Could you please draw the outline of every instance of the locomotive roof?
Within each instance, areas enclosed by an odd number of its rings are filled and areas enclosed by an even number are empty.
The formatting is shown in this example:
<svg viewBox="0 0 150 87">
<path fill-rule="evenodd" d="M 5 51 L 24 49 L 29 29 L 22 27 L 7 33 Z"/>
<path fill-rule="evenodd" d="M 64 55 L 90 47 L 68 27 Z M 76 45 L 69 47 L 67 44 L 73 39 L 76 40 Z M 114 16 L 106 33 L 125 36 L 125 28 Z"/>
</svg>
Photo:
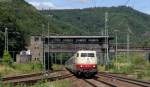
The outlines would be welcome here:
<svg viewBox="0 0 150 87">
<path fill-rule="evenodd" d="M 80 50 L 76 52 L 79 53 L 85 52 L 88 53 L 95 52 L 97 51 L 89 50 Z"/>
</svg>

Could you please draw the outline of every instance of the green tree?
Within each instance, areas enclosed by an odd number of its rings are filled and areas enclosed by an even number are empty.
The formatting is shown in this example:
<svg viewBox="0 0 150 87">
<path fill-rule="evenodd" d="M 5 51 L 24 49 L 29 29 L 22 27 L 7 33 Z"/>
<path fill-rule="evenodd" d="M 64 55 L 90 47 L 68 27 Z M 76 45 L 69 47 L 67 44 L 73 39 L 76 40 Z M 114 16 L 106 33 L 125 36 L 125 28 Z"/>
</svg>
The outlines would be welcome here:
<svg viewBox="0 0 150 87">
<path fill-rule="evenodd" d="M 3 64 L 7 65 L 11 65 L 13 60 L 12 59 L 12 58 L 9 52 L 5 50 L 4 50 L 2 62 L 3 62 Z"/>
</svg>

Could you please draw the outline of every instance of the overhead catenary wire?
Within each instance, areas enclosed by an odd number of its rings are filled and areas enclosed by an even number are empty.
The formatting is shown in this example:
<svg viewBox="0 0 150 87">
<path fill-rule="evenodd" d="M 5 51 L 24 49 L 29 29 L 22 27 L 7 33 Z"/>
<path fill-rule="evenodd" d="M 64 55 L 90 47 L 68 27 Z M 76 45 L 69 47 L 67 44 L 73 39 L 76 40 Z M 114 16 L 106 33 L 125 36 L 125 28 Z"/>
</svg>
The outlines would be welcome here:
<svg viewBox="0 0 150 87">
<path fill-rule="evenodd" d="M 94 8 L 98 7 L 97 6 L 97 1 L 96 0 L 92 0 L 93 5 L 91 6 Z"/>
<path fill-rule="evenodd" d="M 131 0 L 127 0 L 124 5 L 125 6 L 127 6 L 130 1 Z"/>
<path fill-rule="evenodd" d="M 107 27 L 109 26 L 107 26 L 108 18 L 108 14 L 109 13 L 105 12 L 105 35 L 109 36 L 108 35 L 108 31 Z M 106 66 L 109 61 L 108 48 L 108 41 L 107 43 L 108 39 L 107 41 L 108 38 L 106 38 L 106 42 L 107 46 L 106 51 Z M 127 6 L 127 5 L 130 1 L 131 0 L 127 0 L 125 3 L 125 6 Z M 128 51 L 129 49 L 129 43 L 128 43 L 127 47 Z M 129 42 L 129 37 L 127 37 L 127 43 L 128 41 Z M 129 36 L 128 34 L 127 36 Z"/>
</svg>

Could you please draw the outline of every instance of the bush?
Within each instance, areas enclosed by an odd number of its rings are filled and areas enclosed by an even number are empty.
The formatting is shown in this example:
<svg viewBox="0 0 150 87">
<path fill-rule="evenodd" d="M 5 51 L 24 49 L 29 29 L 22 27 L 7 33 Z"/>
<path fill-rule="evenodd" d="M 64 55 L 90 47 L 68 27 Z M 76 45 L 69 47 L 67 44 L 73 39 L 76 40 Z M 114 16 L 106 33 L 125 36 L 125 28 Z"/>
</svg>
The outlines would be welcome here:
<svg viewBox="0 0 150 87">
<path fill-rule="evenodd" d="M 117 60 L 115 58 L 112 60 L 112 64 L 109 70 L 111 72 L 119 73 L 123 73 L 137 75 L 137 79 L 144 79 L 149 80 L 150 78 L 150 63 L 147 62 L 144 58 L 144 53 L 130 53 L 130 55 L 128 59 L 127 56 L 121 53 L 119 55 L 118 53 Z"/>
<path fill-rule="evenodd" d="M 13 64 L 13 68 L 16 70 L 20 71 L 20 72 L 24 73 L 37 72 L 42 70 L 42 64 L 40 63 L 29 63 L 27 64 Z"/>
<path fill-rule="evenodd" d="M 100 66 L 99 64 L 98 69 L 100 71 L 107 71 L 115 73 L 119 73 L 130 74 L 136 77 L 137 79 L 150 80 L 150 63 L 147 61 L 146 61 L 145 57 L 146 53 L 140 52 L 134 52 L 130 53 L 128 58 L 126 57 L 128 56 L 123 53 L 119 53 L 117 56 L 117 61 L 116 58 L 113 58 L 110 65 L 108 66 Z"/>
<path fill-rule="evenodd" d="M 11 56 L 9 52 L 5 50 L 4 49 L 4 53 L 3 56 L 2 61 L 4 65 L 8 65 L 11 66 L 13 61 Z"/>
</svg>

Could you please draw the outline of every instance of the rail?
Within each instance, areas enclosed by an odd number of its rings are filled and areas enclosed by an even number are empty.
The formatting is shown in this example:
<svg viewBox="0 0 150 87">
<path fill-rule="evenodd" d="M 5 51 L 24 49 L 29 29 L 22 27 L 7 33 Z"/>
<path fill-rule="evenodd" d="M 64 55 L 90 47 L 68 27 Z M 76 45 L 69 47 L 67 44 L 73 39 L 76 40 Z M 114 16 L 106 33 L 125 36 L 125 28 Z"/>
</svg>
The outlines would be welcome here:
<svg viewBox="0 0 150 87">
<path fill-rule="evenodd" d="M 37 73 L 35 74 L 25 75 L 13 77 L 3 78 L 3 82 L 2 80 L 3 84 L 9 84 L 10 83 L 14 85 L 21 84 L 33 85 L 35 83 L 39 81 L 45 80 L 49 81 L 53 81 L 67 78 L 74 76 L 71 74 L 62 74 L 64 75 L 58 74 L 51 76 L 48 75 L 44 76 L 43 73 Z M 60 71 L 55 71 L 53 72 L 49 72 L 49 74 L 56 73 L 54 72 L 58 72 Z"/>
<path fill-rule="evenodd" d="M 150 87 L 150 82 L 143 81 L 135 79 L 127 78 L 128 77 L 119 76 L 116 74 L 117 75 L 106 73 L 98 73 L 98 76 L 97 77 L 101 78 L 102 77 L 109 78 L 107 79 L 112 79 L 112 81 L 118 81 L 116 80 L 124 82 L 127 84 L 132 84 L 137 86 L 146 87 Z"/>
</svg>

